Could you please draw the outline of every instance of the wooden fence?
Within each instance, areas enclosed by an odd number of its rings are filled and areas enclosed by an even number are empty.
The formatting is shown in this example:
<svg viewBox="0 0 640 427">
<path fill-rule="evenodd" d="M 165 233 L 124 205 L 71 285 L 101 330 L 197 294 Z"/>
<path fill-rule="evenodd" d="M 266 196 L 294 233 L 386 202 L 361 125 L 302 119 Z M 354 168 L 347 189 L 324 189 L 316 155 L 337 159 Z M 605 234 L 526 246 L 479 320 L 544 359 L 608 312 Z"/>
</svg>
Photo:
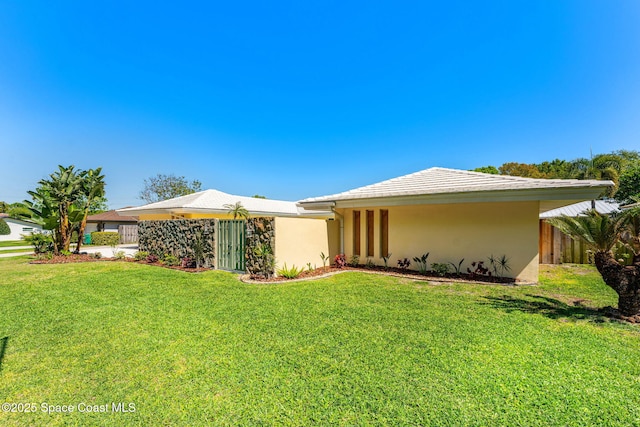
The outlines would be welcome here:
<svg viewBox="0 0 640 427">
<path fill-rule="evenodd" d="M 586 246 L 581 242 L 573 240 L 554 227 L 540 219 L 539 234 L 539 262 L 543 264 L 554 264 L 569 263 L 586 264 L 591 262 Z"/>
<path fill-rule="evenodd" d="M 120 235 L 120 244 L 134 243 L 138 243 L 138 224 L 132 225 L 118 225 L 118 232 Z"/>
</svg>

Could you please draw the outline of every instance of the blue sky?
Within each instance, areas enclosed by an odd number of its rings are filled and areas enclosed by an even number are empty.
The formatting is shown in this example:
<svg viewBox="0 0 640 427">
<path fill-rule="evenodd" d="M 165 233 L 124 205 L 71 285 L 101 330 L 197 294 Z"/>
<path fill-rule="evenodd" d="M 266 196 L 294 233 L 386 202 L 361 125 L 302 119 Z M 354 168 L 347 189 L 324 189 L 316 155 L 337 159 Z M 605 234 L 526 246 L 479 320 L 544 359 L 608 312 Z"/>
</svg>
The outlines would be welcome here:
<svg viewBox="0 0 640 427">
<path fill-rule="evenodd" d="M 145 179 L 158 173 L 171 173 L 202 181 L 204 187 L 241 195 L 261 194 L 274 199 L 293 200 L 337 192 L 434 166 L 468 169 L 512 161 L 531 163 L 558 158 L 571 159 L 619 149 L 640 150 L 640 2 L 634 0 L 431 2 L 309 2 L 40 2 L 24 0 L 0 1 L 0 200 L 19 201 L 59 164 L 88 168 L 102 166 L 107 179 L 107 195 L 111 207 L 142 204 L 137 197 Z"/>
</svg>

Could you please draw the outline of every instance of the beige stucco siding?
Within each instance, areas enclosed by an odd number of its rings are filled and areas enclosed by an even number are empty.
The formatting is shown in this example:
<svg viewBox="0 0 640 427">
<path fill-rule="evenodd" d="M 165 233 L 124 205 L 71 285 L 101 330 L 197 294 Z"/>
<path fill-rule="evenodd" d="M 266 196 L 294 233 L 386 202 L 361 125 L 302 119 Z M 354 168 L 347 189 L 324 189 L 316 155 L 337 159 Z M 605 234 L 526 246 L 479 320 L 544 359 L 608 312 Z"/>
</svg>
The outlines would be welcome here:
<svg viewBox="0 0 640 427">
<path fill-rule="evenodd" d="M 289 268 L 294 265 L 298 267 L 306 267 L 308 263 L 318 267 L 322 266 L 322 261 L 320 256 L 321 252 L 326 255 L 330 255 L 330 245 L 329 230 L 335 228 L 334 221 L 328 221 L 321 219 L 275 217 L 275 255 L 278 268 L 282 268 L 285 262 Z"/>
<path fill-rule="evenodd" d="M 487 258 L 492 254 L 496 256 L 507 255 L 512 270 L 508 275 L 527 282 L 538 282 L 538 202 L 509 202 L 507 203 L 471 203 L 422 205 L 370 208 L 374 213 L 373 261 L 378 264 L 382 263 L 380 256 L 380 209 L 387 209 L 389 213 L 389 251 L 391 255 L 389 265 L 395 266 L 398 259 L 415 257 L 429 252 L 428 264 L 436 262 L 452 262 L 456 264 L 464 257 L 463 267 L 465 271 L 472 261 L 484 260 L 488 264 Z M 353 254 L 353 209 L 345 209 L 340 212 L 344 215 L 345 252 L 348 260 Z M 367 258 L 367 232 L 366 209 L 362 208 L 361 213 L 360 242 L 361 240 L 360 262 L 364 263 Z M 410 268 L 415 268 L 413 261 Z"/>
</svg>

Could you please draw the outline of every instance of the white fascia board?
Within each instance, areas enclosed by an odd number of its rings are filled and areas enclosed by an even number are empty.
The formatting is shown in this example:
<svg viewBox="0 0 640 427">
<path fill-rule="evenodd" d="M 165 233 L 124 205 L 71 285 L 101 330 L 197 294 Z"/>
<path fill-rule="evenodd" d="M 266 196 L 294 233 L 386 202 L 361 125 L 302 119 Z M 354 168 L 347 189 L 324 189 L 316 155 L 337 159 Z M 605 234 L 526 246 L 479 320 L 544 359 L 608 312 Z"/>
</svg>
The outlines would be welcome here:
<svg viewBox="0 0 640 427">
<path fill-rule="evenodd" d="M 423 195 L 344 200 L 335 201 L 335 208 L 363 208 L 373 206 L 394 206 L 428 204 L 474 203 L 491 202 L 511 202 L 557 200 L 586 200 L 596 198 L 608 187 L 596 187 L 569 188 L 551 189 L 513 190 L 488 191 Z"/>
</svg>

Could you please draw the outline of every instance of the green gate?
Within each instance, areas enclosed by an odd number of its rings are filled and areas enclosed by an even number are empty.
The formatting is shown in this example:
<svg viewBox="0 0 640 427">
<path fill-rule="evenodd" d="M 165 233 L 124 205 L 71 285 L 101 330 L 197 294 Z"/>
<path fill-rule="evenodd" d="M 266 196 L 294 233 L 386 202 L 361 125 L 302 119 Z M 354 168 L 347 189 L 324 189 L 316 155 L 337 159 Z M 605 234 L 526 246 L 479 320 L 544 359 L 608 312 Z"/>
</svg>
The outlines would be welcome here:
<svg viewBox="0 0 640 427">
<path fill-rule="evenodd" d="M 242 220 L 219 220 L 217 237 L 218 245 L 218 269 L 245 272 L 245 248 L 246 226 L 246 221 Z"/>
</svg>

